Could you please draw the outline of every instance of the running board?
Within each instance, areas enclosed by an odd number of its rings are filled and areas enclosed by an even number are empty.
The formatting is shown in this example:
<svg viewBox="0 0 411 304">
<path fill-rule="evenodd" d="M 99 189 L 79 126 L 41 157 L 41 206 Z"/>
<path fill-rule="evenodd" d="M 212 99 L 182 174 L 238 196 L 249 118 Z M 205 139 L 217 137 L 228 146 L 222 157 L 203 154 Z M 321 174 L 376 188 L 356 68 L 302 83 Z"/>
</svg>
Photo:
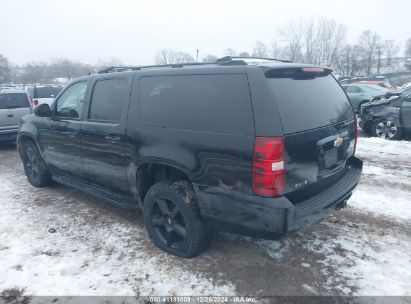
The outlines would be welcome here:
<svg viewBox="0 0 411 304">
<path fill-rule="evenodd" d="M 63 175 L 53 175 L 52 179 L 57 182 L 67 186 L 87 193 L 107 201 L 108 202 L 123 208 L 128 208 L 135 209 L 140 208 L 138 202 L 129 198 L 125 195 L 114 193 L 100 186 L 84 182 L 78 179 L 71 177 Z"/>
</svg>

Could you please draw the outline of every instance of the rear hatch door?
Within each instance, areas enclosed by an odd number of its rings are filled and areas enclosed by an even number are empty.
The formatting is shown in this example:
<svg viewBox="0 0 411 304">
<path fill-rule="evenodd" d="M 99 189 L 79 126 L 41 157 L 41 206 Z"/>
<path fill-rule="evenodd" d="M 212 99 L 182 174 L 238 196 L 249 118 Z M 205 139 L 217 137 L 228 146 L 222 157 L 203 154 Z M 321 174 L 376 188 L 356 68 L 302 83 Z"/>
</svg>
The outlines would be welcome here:
<svg viewBox="0 0 411 304">
<path fill-rule="evenodd" d="M 323 190 L 327 184 L 331 184 L 344 174 L 346 161 L 354 152 L 356 126 L 354 122 L 354 113 L 345 93 L 328 69 L 295 67 L 291 68 L 265 70 L 265 75 L 275 99 L 282 123 L 285 141 L 285 152 L 286 186 L 285 191 L 293 202 L 298 202 Z"/>
</svg>

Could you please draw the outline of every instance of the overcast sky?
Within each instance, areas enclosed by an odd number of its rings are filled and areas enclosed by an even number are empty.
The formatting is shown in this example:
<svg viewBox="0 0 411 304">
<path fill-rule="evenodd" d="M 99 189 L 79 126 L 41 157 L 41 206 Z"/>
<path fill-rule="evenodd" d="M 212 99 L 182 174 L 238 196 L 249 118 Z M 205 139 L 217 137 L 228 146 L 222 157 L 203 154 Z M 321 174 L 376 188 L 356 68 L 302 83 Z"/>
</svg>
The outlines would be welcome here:
<svg viewBox="0 0 411 304">
<path fill-rule="evenodd" d="M 411 0 L 343 0 L 333 1 L 329 0 L 239 1 L 222 0 L 218 1 L 173 0 L 165 1 L 156 0 L 138 1 L 114 0 L 108 1 L 82 0 L 0 0 L 0 53 L 8 58 L 11 62 L 19 64 L 30 61 L 46 61 L 53 57 L 65 57 L 87 63 L 96 63 L 99 58 L 104 59 L 116 57 L 129 64 L 149 64 L 153 62 L 157 50 L 164 48 L 176 49 L 194 54 L 196 49 L 200 49 L 200 58 L 208 54 L 223 55 L 223 51 L 229 47 L 239 51 L 251 51 L 256 39 L 269 44 L 275 39 L 279 28 L 292 19 L 316 17 L 329 17 L 347 26 L 347 39 L 354 43 L 362 31 L 369 29 L 376 31 L 385 39 L 393 39 L 404 44 L 404 40 L 411 37 Z"/>
</svg>

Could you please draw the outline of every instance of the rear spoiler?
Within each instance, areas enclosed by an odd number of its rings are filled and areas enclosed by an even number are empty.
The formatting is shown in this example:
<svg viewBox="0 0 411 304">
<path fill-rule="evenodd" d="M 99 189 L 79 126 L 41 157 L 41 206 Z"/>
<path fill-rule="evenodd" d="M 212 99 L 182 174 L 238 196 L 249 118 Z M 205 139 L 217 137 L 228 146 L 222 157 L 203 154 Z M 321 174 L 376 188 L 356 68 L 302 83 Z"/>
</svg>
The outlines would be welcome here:
<svg viewBox="0 0 411 304">
<path fill-rule="evenodd" d="M 331 74 L 332 70 L 328 68 L 318 67 L 287 67 L 283 68 L 265 68 L 264 73 L 267 78 L 281 78 L 304 79 L 308 79 L 318 77 L 322 77 L 327 76 Z"/>
</svg>

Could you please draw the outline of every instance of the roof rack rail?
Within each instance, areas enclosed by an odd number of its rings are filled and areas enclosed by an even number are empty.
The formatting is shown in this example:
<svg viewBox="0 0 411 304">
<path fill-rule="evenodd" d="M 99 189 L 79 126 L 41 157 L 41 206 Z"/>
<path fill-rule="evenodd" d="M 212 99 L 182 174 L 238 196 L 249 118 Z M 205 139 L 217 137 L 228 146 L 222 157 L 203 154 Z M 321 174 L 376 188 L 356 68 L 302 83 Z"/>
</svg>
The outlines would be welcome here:
<svg viewBox="0 0 411 304">
<path fill-rule="evenodd" d="M 187 63 L 177 63 L 169 64 L 157 65 L 135 66 L 112 66 L 101 70 L 96 73 L 100 74 L 114 72 L 130 71 L 137 70 L 166 67 L 176 68 L 180 68 L 184 66 L 189 66 L 210 65 L 215 65 L 219 63 L 215 62 L 189 62 Z"/>
<path fill-rule="evenodd" d="M 97 72 L 97 74 L 101 74 L 115 72 L 131 71 L 155 68 L 169 67 L 172 68 L 181 68 L 185 66 L 190 66 L 213 65 L 247 65 L 247 62 L 243 59 L 257 59 L 273 61 L 286 62 L 291 62 L 287 60 L 276 59 L 272 58 L 254 57 L 227 56 L 215 60 L 217 62 L 198 62 L 178 63 L 158 65 L 134 66 L 113 66 L 105 68 Z"/>
<path fill-rule="evenodd" d="M 272 61 L 276 61 L 288 63 L 292 61 L 288 60 L 272 58 L 261 57 L 249 56 L 227 56 L 217 59 L 217 63 L 225 63 L 235 61 L 244 61 L 246 64 L 246 61 L 244 60 L 250 59 L 254 59 Z M 238 60 L 238 59 L 242 59 L 243 60 Z"/>
</svg>

